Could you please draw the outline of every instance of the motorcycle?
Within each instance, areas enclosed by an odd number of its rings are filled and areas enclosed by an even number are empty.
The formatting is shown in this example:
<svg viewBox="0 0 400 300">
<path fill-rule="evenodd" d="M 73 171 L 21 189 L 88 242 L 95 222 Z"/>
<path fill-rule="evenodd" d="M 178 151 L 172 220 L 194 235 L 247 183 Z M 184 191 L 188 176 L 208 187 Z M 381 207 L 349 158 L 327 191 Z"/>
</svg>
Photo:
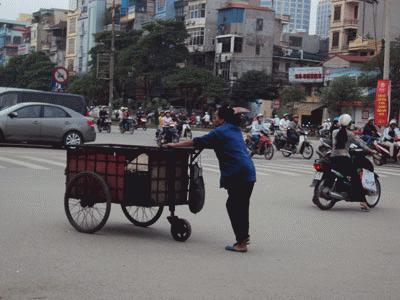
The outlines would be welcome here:
<svg viewBox="0 0 400 300">
<path fill-rule="evenodd" d="M 181 131 L 179 132 L 179 136 L 182 137 L 189 138 L 187 139 L 192 139 L 193 137 L 191 127 L 188 121 L 186 121 L 182 123 L 181 127 Z"/>
<path fill-rule="evenodd" d="M 330 153 L 332 150 L 332 140 L 328 138 L 320 138 L 320 143 L 316 151 L 317 155 L 321 158 L 328 157 Z"/>
<path fill-rule="evenodd" d="M 136 130 L 140 128 L 144 128 L 143 129 L 145 132 L 147 129 L 147 120 L 148 122 L 147 118 L 142 116 L 143 117 L 139 117 L 136 119 L 135 128 Z"/>
<path fill-rule="evenodd" d="M 308 132 L 304 131 L 300 134 L 301 140 L 298 146 L 294 145 L 288 141 L 287 137 L 282 134 L 284 133 L 280 132 L 276 132 L 274 140 L 274 144 L 278 151 L 281 151 L 283 156 L 286 157 L 290 157 L 290 156 L 298 153 L 302 155 L 304 159 L 311 159 L 314 153 L 314 150 L 311 144 L 308 140 L 307 135 L 308 137 Z"/>
<path fill-rule="evenodd" d="M 99 132 L 102 133 L 100 132 L 104 131 L 108 133 L 111 133 L 111 123 L 112 125 L 111 119 L 105 118 L 100 118 L 97 122 L 97 127 Z"/>
<path fill-rule="evenodd" d="M 133 134 L 135 129 L 134 122 L 133 118 L 131 117 L 130 117 L 126 120 L 125 124 L 122 120 L 119 125 L 121 135 L 122 134 L 124 134 L 126 132 L 131 132 L 129 133 Z"/>
<path fill-rule="evenodd" d="M 268 133 L 262 130 L 260 133 L 260 137 L 258 142 L 257 145 L 254 145 L 251 138 L 251 135 L 247 135 L 245 142 L 251 157 L 252 157 L 256 154 L 259 155 L 263 155 L 267 160 L 271 160 L 273 157 L 274 153 L 274 149 L 273 144 L 270 138 L 269 137 Z"/>
<path fill-rule="evenodd" d="M 175 124 L 171 124 L 170 126 L 162 128 L 164 129 L 162 130 L 159 129 L 156 133 L 156 141 L 158 146 L 160 147 L 165 144 L 172 143 L 178 143 L 179 141 L 179 136 Z"/>
<path fill-rule="evenodd" d="M 332 168 L 329 158 L 323 158 L 315 161 L 314 165 L 315 173 L 311 187 L 314 187 L 313 202 L 316 206 L 322 210 L 329 210 L 339 201 L 353 202 L 350 195 L 351 183 L 351 179 Z M 358 148 L 350 150 L 351 158 L 358 168 L 357 172 L 361 178 L 366 196 L 367 205 L 371 208 L 375 207 L 381 199 L 381 187 L 378 175 L 375 173 L 373 164 L 367 159 L 364 150 Z"/>
<path fill-rule="evenodd" d="M 379 141 L 375 140 L 372 145 L 372 148 L 380 154 L 379 156 L 374 156 L 374 162 L 377 166 L 381 166 L 388 163 L 400 163 L 400 138 L 396 138 L 395 141 L 395 149 L 393 157 L 390 154 L 389 146 L 386 145 Z"/>
</svg>

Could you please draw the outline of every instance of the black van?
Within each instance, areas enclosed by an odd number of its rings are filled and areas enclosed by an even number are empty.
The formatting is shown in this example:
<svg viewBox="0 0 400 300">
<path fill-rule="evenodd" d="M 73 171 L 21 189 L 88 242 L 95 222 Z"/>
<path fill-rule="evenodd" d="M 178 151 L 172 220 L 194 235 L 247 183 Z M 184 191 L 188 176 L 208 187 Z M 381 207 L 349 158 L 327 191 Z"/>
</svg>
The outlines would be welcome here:
<svg viewBox="0 0 400 300">
<path fill-rule="evenodd" d="M 40 91 L 35 90 L 12 88 L 8 88 L 0 87 L 0 110 L 14 105 L 19 103 L 28 102 L 34 102 L 47 103 L 59 105 L 69 108 L 85 116 L 86 116 L 88 111 L 86 102 L 84 97 L 76 94 L 60 93 Z"/>
</svg>

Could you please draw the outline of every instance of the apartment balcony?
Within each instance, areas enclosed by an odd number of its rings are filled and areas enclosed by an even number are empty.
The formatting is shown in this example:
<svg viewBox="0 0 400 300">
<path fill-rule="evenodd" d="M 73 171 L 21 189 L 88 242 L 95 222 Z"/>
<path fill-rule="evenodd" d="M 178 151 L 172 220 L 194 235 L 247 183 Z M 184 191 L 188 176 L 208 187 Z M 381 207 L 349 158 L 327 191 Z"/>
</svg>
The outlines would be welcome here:
<svg viewBox="0 0 400 300">
<path fill-rule="evenodd" d="M 359 20 L 357 19 L 346 19 L 343 21 L 343 25 L 346 29 L 350 29 L 350 28 L 354 29 L 358 29 Z"/>
</svg>

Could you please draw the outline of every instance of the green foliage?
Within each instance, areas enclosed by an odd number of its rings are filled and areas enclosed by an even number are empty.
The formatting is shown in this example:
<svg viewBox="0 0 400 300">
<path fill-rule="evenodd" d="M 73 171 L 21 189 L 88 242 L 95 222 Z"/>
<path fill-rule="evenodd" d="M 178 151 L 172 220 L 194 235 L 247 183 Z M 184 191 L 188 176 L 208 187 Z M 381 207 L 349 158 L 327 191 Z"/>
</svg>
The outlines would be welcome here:
<svg viewBox="0 0 400 300">
<path fill-rule="evenodd" d="M 103 104 L 107 103 L 108 99 L 108 82 L 101 80 L 97 80 L 93 72 L 91 72 L 84 75 L 79 76 L 75 76 L 71 81 L 67 87 L 67 92 L 77 94 L 84 95 L 88 104 Z"/>
<path fill-rule="evenodd" d="M 354 101 L 361 100 L 361 89 L 357 84 L 356 80 L 352 78 L 347 76 L 343 76 L 335 79 L 331 82 L 329 86 L 322 89 L 321 94 L 321 98 L 323 102 L 327 105 L 329 109 L 339 114 L 341 113 L 341 107 L 343 102 L 349 102 Z"/>
<path fill-rule="evenodd" d="M 280 91 L 279 95 L 282 102 L 282 105 L 285 111 L 290 111 L 288 112 L 292 113 L 294 109 L 294 104 L 297 102 L 301 102 L 306 100 L 306 94 L 304 90 L 301 86 L 297 85 L 291 85 L 293 86 L 288 86 L 283 88 L 282 91 Z"/>
<path fill-rule="evenodd" d="M 7 66 L 0 68 L 0 86 L 14 87 L 49 91 L 51 88 L 51 74 L 52 70 L 55 66 L 45 54 L 39 53 L 31 53 L 33 54 L 15 57 L 10 60 Z"/>
<path fill-rule="evenodd" d="M 234 83 L 232 89 L 232 99 L 235 104 L 241 105 L 245 105 L 258 99 L 270 99 L 274 98 L 275 94 L 275 90 L 273 86 L 272 78 L 263 71 L 249 71 L 244 73 L 241 78 Z"/>
<path fill-rule="evenodd" d="M 224 85 L 223 80 L 214 76 L 211 71 L 196 67 L 188 67 L 180 69 L 176 69 L 163 79 L 165 88 L 168 89 L 176 90 L 180 98 L 184 100 L 186 107 L 191 108 L 200 106 L 206 103 L 207 100 L 217 101 L 223 99 Z"/>
</svg>

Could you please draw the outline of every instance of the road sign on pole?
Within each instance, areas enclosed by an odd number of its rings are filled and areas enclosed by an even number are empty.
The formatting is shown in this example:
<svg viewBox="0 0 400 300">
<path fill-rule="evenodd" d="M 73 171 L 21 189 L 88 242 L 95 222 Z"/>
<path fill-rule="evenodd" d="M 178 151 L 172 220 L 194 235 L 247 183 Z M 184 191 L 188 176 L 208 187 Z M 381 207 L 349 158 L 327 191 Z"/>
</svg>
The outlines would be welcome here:
<svg viewBox="0 0 400 300">
<path fill-rule="evenodd" d="M 69 74 L 68 70 L 63 67 L 57 67 L 53 69 L 52 76 L 52 81 L 54 81 L 58 83 L 59 84 L 64 85 L 68 82 Z"/>
</svg>

